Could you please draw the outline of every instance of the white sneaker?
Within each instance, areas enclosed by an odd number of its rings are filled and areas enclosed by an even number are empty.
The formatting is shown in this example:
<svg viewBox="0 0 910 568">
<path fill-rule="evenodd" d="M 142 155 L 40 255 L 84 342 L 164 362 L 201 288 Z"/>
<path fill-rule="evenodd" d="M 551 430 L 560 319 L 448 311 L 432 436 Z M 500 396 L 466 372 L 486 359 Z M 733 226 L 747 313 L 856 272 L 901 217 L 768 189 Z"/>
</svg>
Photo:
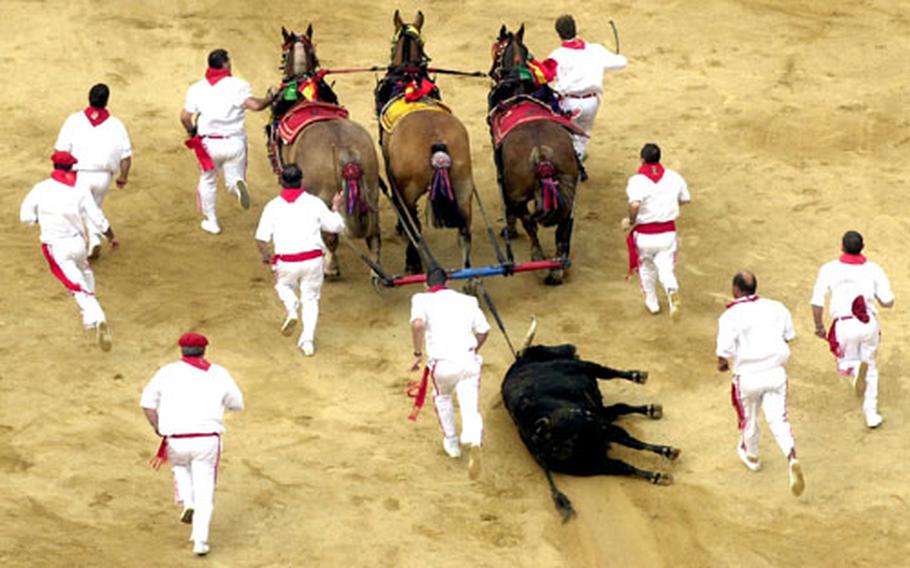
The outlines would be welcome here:
<svg viewBox="0 0 910 568">
<path fill-rule="evenodd" d="M 443 446 L 446 453 L 448 455 L 452 458 L 459 458 L 461 455 L 461 450 L 460 443 L 457 437 L 452 437 L 450 438 L 446 437 L 443 441 Z"/>
<path fill-rule="evenodd" d="M 194 509 L 192 507 L 184 508 L 179 518 L 180 522 L 186 524 L 192 524 L 192 521 L 194 513 Z"/>
<path fill-rule="evenodd" d="M 193 550 L 194 554 L 200 556 L 204 556 L 209 552 L 210 548 L 208 544 L 204 542 L 200 541 L 194 542 Z"/>
<path fill-rule="evenodd" d="M 746 454 L 746 452 L 741 445 L 737 445 L 737 454 L 746 467 L 753 472 L 761 470 L 761 463 L 756 457 L 754 461 Z"/>
<path fill-rule="evenodd" d="M 805 488 L 805 479 L 799 462 L 795 458 L 790 460 L 789 465 L 789 481 L 791 493 L 795 496 L 800 496 L 803 492 Z"/>
<path fill-rule="evenodd" d="M 883 417 L 876 412 L 874 413 L 866 415 L 866 421 L 868 428 L 873 429 L 878 428 L 883 422 Z"/>
<path fill-rule="evenodd" d="M 107 352 L 111 350 L 112 346 L 112 338 L 109 326 L 105 321 L 101 321 L 95 326 L 96 334 L 96 339 L 101 350 Z"/>
<path fill-rule="evenodd" d="M 852 385 L 855 395 L 858 397 L 863 397 L 866 389 L 866 378 L 868 371 L 868 362 L 861 362 L 856 376 L 852 380 Z"/>
<path fill-rule="evenodd" d="M 298 323 L 298 319 L 296 317 L 288 316 L 284 322 L 281 328 L 281 334 L 284 336 L 289 336 L 293 335 L 295 329 Z"/>
<path fill-rule="evenodd" d="M 91 261 L 96 260 L 100 257 L 102 249 L 100 242 L 94 241 L 89 247 L 89 252 L 87 256 L 87 260 Z"/>
<path fill-rule="evenodd" d="M 238 180 L 235 186 L 236 194 L 235 194 L 242 209 L 247 210 L 250 208 L 250 198 L 248 188 L 246 182 L 243 180 Z"/>
<path fill-rule="evenodd" d="M 201 223 L 201 228 L 205 231 L 216 235 L 221 233 L 221 229 L 216 220 L 205 218 Z"/>
<path fill-rule="evenodd" d="M 481 470 L 481 447 L 476 445 L 471 445 L 469 452 L 468 472 L 470 480 L 475 480 L 479 477 Z"/>
<path fill-rule="evenodd" d="M 645 305 L 648 310 L 651 314 L 656 314 L 660 312 L 660 306 L 659 301 L 656 294 L 645 294 Z"/>
<path fill-rule="evenodd" d="M 670 317 L 674 320 L 679 320 L 681 302 L 677 290 L 673 290 L 667 292 L 669 308 L 669 313 Z"/>
<path fill-rule="evenodd" d="M 305 341 L 299 344 L 300 349 L 302 350 L 305 356 L 310 357 L 314 355 L 315 351 L 314 342 L 310 341 Z"/>
</svg>

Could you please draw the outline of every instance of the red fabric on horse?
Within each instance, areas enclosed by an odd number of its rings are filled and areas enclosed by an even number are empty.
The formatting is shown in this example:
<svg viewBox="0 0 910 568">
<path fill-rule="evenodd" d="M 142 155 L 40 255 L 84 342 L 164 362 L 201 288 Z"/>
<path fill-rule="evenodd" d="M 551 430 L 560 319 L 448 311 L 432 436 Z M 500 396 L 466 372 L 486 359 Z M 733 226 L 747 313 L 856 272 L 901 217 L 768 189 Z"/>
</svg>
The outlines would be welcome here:
<svg viewBox="0 0 910 568">
<path fill-rule="evenodd" d="M 513 128 L 519 125 L 530 122 L 544 120 L 555 122 L 567 129 L 572 134 L 587 136 L 584 131 L 567 118 L 555 113 L 547 106 L 535 100 L 524 98 L 494 110 L 491 117 L 491 128 L 494 144 L 498 147 Z"/>
<path fill-rule="evenodd" d="M 315 122 L 326 120 L 343 119 L 348 118 L 348 111 L 342 107 L 327 103 L 311 101 L 303 101 L 290 110 L 281 118 L 278 128 L 279 135 L 283 143 L 292 144 L 303 129 Z"/>
</svg>

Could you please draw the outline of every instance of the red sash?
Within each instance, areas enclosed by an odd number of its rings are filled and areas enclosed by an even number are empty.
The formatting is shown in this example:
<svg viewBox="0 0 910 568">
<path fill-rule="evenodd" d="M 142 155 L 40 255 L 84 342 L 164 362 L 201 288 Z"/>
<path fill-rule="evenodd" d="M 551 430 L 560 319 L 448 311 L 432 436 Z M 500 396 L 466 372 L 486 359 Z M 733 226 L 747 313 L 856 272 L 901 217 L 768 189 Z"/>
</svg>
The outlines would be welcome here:
<svg viewBox="0 0 910 568">
<path fill-rule="evenodd" d="M 322 249 L 316 249 L 314 250 L 290 254 L 276 254 L 272 256 L 272 263 L 274 264 L 279 261 L 288 262 L 298 262 L 310 260 L 324 256 Z"/>
<path fill-rule="evenodd" d="M 829 344 L 829 348 L 836 358 L 842 357 L 844 353 L 837 340 L 836 327 L 838 321 L 853 319 L 857 319 L 864 324 L 869 322 L 870 318 L 864 297 L 860 295 L 855 298 L 852 304 L 851 309 L 852 315 L 844 316 L 834 319 L 832 322 L 827 335 L 827 340 Z"/>
<path fill-rule="evenodd" d="M 49 246 L 46 244 L 42 243 L 41 247 L 45 258 L 49 265 L 52 274 L 69 290 L 74 293 L 81 292 L 91 295 L 93 294 L 83 289 L 80 285 L 69 280 L 52 255 Z"/>
<path fill-rule="evenodd" d="M 185 140 L 185 146 L 194 151 L 198 162 L 203 172 L 208 172 L 214 170 L 215 166 L 211 158 L 203 144 L 201 136 L 197 135 Z"/>
<path fill-rule="evenodd" d="M 217 482 L 218 469 L 220 462 L 221 444 L 220 442 L 221 434 L 217 433 L 188 433 L 186 434 L 174 434 L 162 437 L 161 441 L 154 457 L 149 460 L 149 464 L 154 470 L 158 471 L 162 465 L 168 461 L 167 456 L 168 442 L 168 438 L 182 439 L 187 438 L 218 437 L 219 444 L 215 467 L 215 481 Z"/>
<path fill-rule="evenodd" d="M 660 222 L 641 224 L 635 225 L 629 232 L 626 239 L 629 259 L 629 270 L 626 277 L 627 281 L 638 269 L 639 265 L 639 258 L 634 237 L 635 233 L 650 234 L 658 234 L 676 231 L 675 221 L 667 221 L 665 222 Z"/>
<path fill-rule="evenodd" d="M 424 372 L 420 381 L 409 381 L 407 389 L 407 396 L 415 400 L 412 410 L 407 419 L 414 422 L 425 403 L 428 386 L 428 380 L 431 374 L 430 365 L 424 367 Z"/>
<path fill-rule="evenodd" d="M 741 400 L 739 390 L 737 387 L 736 376 L 731 384 L 731 401 L 737 415 L 738 428 L 741 432 L 745 425 L 745 412 Z"/>
</svg>

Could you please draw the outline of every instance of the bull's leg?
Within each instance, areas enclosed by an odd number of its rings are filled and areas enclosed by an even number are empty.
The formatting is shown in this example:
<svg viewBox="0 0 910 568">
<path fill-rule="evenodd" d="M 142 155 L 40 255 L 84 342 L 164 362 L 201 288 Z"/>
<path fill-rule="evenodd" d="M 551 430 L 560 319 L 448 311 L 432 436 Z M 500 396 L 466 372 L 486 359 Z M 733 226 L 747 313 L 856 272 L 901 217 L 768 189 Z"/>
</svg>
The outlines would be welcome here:
<svg viewBox="0 0 910 568">
<path fill-rule="evenodd" d="M 570 520 L 576 513 L 568 497 L 557 488 L 551 472 L 547 469 L 544 469 L 551 492 L 551 496 L 557 509 L 563 518 L 563 522 Z"/>
<path fill-rule="evenodd" d="M 588 361 L 579 360 L 572 362 L 568 362 L 569 365 L 574 365 L 578 367 L 578 371 L 601 379 L 607 379 L 620 378 L 640 384 L 644 384 L 648 378 L 648 372 L 638 370 L 624 371 L 604 366 Z"/>
<path fill-rule="evenodd" d="M 677 448 L 670 446 L 649 444 L 641 441 L 631 436 L 627 431 L 620 427 L 610 423 L 605 429 L 607 438 L 612 442 L 635 449 L 650 451 L 671 460 L 676 460 L 679 456 L 681 451 Z"/>
<path fill-rule="evenodd" d="M 631 414 L 641 414 L 653 419 L 658 419 L 662 417 L 662 406 L 658 404 L 652 404 L 636 406 L 632 406 L 620 403 L 604 407 L 603 412 L 605 417 L 611 422 L 620 416 Z"/>
<path fill-rule="evenodd" d="M 340 277 L 340 270 L 336 252 L 339 241 L 339 235 L 331 233 L 323 233 L 323 240 L 326 245 L 327 251 L 325 260 L 324 271 L 325 277 L 329 280 L 338 280 Z"/>
<path fill-rule="evenodd" d="M 606 458 L 603 467 L 602 473 L 608 475 L 628 475 L 643 478 L 656 485 L 672 485 L 673 479 L 669 473 L 663 472 L 653 472 L 637 468 L 620 460 L 610 458 Z"/>
</svg>

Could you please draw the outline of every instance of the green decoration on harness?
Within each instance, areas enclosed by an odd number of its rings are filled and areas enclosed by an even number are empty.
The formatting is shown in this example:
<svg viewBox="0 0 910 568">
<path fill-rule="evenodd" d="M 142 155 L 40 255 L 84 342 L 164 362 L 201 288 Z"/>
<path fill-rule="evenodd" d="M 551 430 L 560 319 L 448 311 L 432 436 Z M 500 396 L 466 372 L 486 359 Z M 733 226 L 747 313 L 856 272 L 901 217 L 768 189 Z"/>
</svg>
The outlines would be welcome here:
<svg viewBox="0 0 910 568">
<path fill-rule="evenodd" d="M 283 95 L 283 99 L 287 101 L 295 101 L 299 99 L 298 85 L 297 81 L 293 81 L 288 83 Z"/>
</svg>

